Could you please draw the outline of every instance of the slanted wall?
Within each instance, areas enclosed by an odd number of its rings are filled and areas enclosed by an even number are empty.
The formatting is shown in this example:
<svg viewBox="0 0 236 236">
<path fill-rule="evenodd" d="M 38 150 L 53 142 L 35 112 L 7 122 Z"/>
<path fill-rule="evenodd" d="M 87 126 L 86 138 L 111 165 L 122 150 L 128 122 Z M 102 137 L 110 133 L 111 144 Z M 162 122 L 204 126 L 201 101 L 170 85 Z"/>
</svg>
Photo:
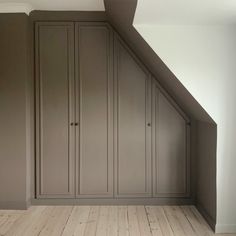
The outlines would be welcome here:
<svg viewBox="0 0 236 236">
<path fill-rule="evenodd" d="M 105 8 L 109 18 L 114 27 L 122 36 L 130 47 L 137 55 L 154 76 L 161 85 L 192 120 L 191 137 L 191 161 L 192 165 L 191 172 L 191 187 L 192 195 L 198 208 L 208 221 L 212 228 L 215 228 L 216 220 L 216 125 L 214 121 L 195 99 L 187 89 L 183 85 L 167 66 L 133 26 L 133 21 L 137 4 L 137 0 L 120 1 L 112 0 L 104 0 L 105 4 Z M 203 181 L 202 175 L 206 175 L 207 181 Z M 209 207 L 209 202 L 211 203 Z"/>
</svg>

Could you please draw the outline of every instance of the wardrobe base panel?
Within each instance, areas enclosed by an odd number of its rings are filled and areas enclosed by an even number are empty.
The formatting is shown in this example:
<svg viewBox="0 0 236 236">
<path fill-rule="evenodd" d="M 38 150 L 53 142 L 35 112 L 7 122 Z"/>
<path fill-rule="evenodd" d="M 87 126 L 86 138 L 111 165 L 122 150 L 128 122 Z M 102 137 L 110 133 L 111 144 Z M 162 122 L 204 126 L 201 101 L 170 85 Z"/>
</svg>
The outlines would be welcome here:
<svg viewBox="0 0 236 236">
<path fill-rule="evenodd" d="M 118 199 L 110 198 L 102 199 L 32 199 L 31 202 L 32 205 L 194 205 L 194 200 L 190 198 L 120 198 Z"/>
</svg>

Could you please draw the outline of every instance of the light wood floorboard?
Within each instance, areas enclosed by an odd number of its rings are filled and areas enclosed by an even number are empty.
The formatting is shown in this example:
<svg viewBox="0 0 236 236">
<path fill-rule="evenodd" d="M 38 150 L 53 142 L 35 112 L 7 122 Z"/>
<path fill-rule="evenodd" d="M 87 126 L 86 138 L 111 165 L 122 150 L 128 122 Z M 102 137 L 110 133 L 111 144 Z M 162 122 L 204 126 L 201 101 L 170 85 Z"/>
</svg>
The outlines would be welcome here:
<svg viewBox="0 0 236 236">
<path fill-rule="evenodd" d="M 0 236 L 61 236 L 148 236 L 210 236 L 215 235 L 209 226 L 194 206 L 31 206 L 27 211 L 0 210 Z M 222 234 L 216 234 L 219 236 L 226 236 Z M 236 236 L 236 234 L 231 234 L 231 236 Z"/>
</svg>

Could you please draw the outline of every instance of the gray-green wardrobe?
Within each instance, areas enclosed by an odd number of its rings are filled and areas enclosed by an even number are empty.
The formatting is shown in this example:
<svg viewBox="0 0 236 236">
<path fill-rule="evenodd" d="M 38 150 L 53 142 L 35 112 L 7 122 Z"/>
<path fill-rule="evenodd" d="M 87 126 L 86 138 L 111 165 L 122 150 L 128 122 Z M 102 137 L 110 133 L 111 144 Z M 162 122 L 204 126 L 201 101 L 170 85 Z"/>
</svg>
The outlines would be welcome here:
<svg viewBox="0 0 236 236">
<path fill-rule="evenodd" d="M 134 199 L 141 198 L 150 199 L 180 197 L 188 197 L 190 193 L 189 129 L 187 117 L 158 84 L 148 71 L 107 23 L 63 22 L 37 22 L 35 28 L 36 101 L 36 199 L 95 198 L 118 199 Z"/>
</svg>

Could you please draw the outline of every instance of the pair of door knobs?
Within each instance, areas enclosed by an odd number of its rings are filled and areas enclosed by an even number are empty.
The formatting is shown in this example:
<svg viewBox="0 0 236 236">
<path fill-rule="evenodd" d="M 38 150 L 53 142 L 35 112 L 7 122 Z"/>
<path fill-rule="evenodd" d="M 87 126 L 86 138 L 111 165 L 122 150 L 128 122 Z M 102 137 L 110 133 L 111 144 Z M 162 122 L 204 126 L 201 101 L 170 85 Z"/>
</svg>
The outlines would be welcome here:
<svg viewBox="0 0 236 236">
<path fill-rule="evenodd" d="M 72 126 L 74 125 L 77 126 L 80 124 L 78 122 L 74 123 L 73 122 L 69 124 Z"/>
</svg>

